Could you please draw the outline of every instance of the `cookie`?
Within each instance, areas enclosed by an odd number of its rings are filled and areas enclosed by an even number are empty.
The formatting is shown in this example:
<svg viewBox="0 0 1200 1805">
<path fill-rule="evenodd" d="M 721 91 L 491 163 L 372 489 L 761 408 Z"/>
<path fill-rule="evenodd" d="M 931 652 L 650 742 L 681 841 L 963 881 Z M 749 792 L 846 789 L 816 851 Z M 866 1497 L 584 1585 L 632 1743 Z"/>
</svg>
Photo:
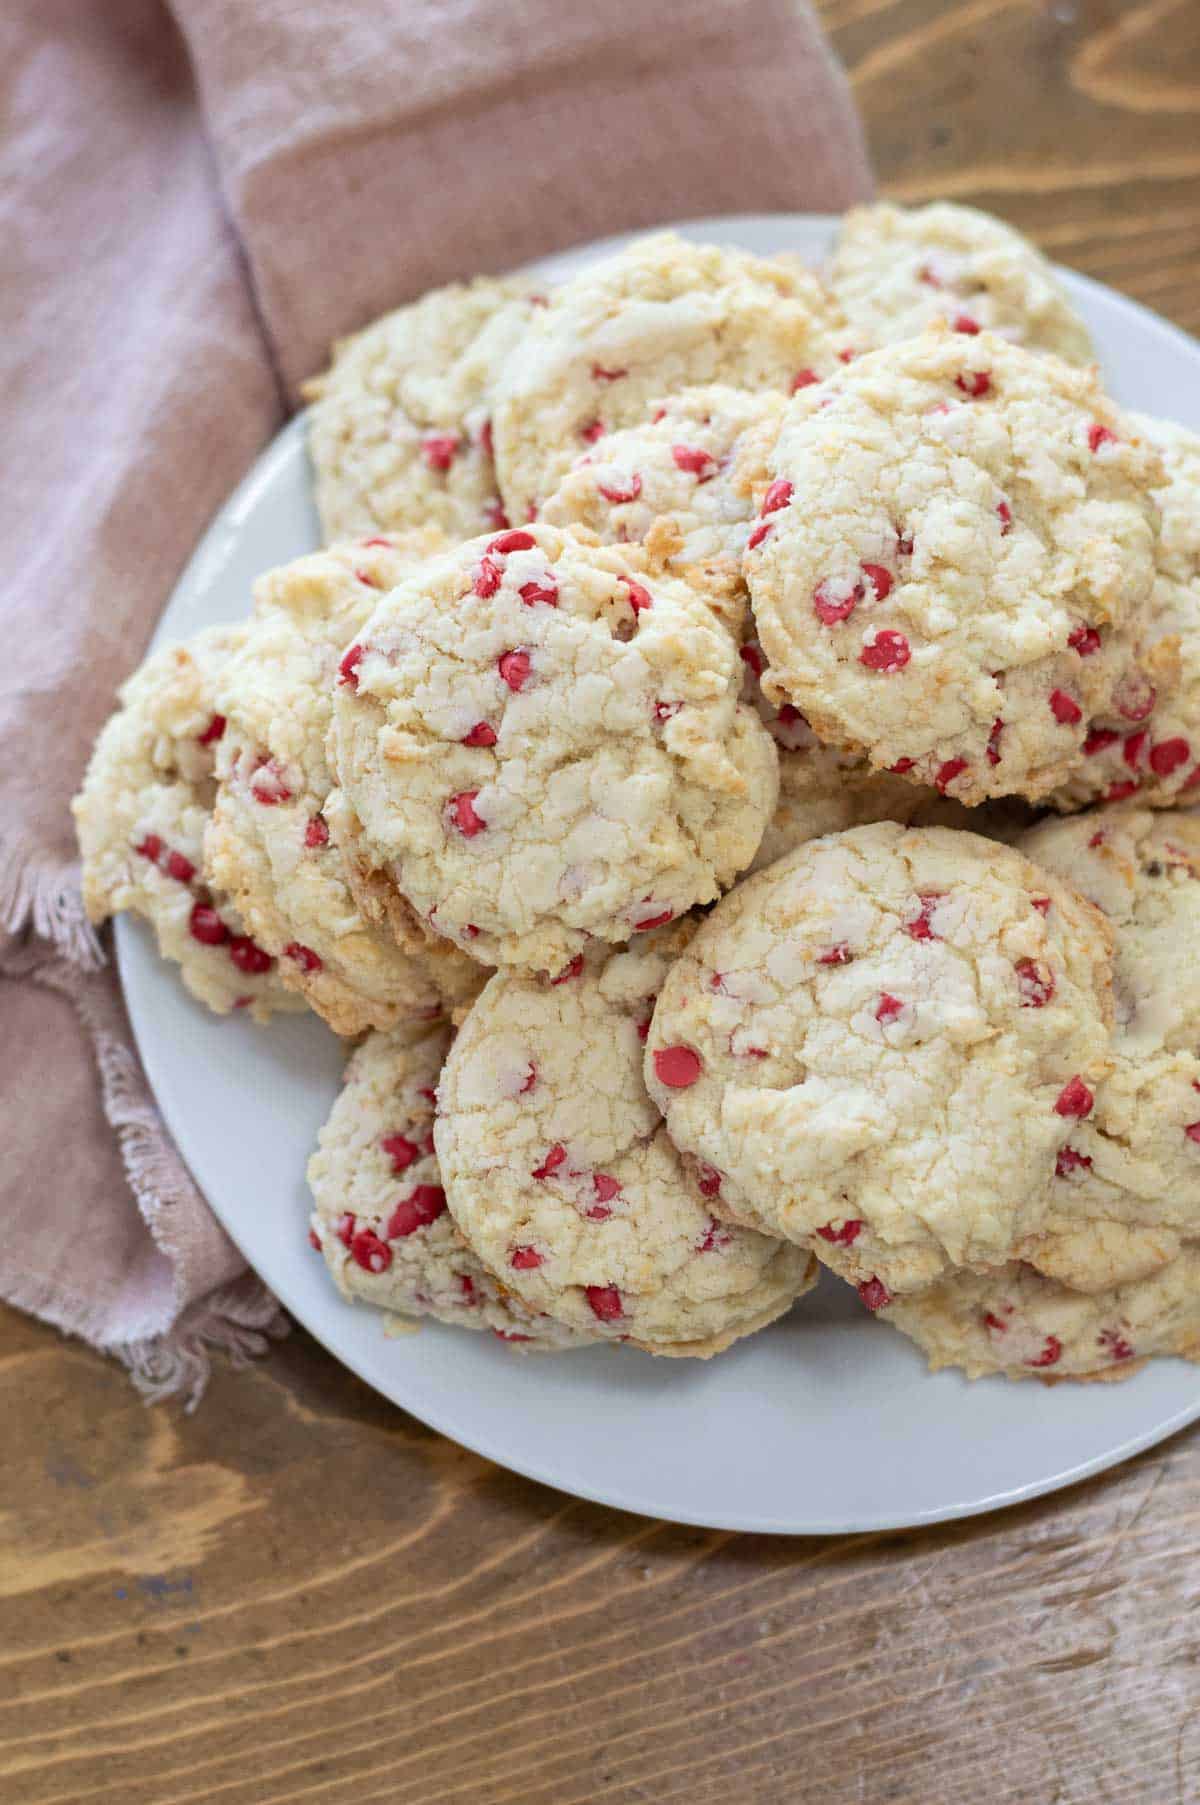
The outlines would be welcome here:
<svg viewBox="0 0 1200 1805">
<path fill-rule="evenodd" d="M 637 548 L 596 547 L 554 528 L 537 526 L 470 542 L 429 563 L 382 602 L 343 659 L 334 706 L 333 744 L 338 774 L 371 864 L 407 898 L 420 917 L 483 963 L 523 964 L 557 972 L 594 937 L 618 943 L 718 895 L 751 862 L 776 800 L 775 748 L 754 713 L 736 700 L 741 666 L 735 645 L 692 584 L 649 569 Z"/>
<path fill-rule="evenodd" d="M 718 905 L 667 976 L 650 1027 L 645 1059 L 646 1085 L 715 1211 L 807 1246 L 857 1284 L 868 1304 L 933 1281 L 950 1265 L 998 1265 L 1038 1226 L 1049 1202 L 1058 1151 L 1074 1123 L 1092 1110 L 1096 1084 L 1109 1071 L 1110 937 L 1102 916 L 1063 884 L 1007 847 L 961 831 L 877 823 L 813 841 L 742 884 Z"/>
<path fill-rule="evenodd" d="M 882 820 L 916 826 L 945 825 L 993 837 L 997 804 L 970 810 L 928 789 L 882 773 L 872 772 L 863 762 L 814 741 L 809 752 L 780 750 L 780 797 L 750 870 L 755 873 L 814 838 Z"/>
<path fill-rule="evenodd" d="M 770 696 L 800 708 L 822 739 L 864 752 L 871 762 L 968 802 L 1011 793 L 1035 800 L 1066 780 L 1082 758 L 1090 719 L 1109 707 L 1137 707 L 1147 686 L 1135 656 L 1141 614 L 1152 589 L 1158 517 L 1152 491 L 1161 478 L 1161 461 L 1105 400 L 1092 374 L 1018 348 L 992 333 L 972 337 L 935 328 L 861 358 L 829 381 L 792 398 L 770 461 L 771 476 L 744 560 L 759 634 L 771 668 L 763 680 Z"/>
<path fill-rule="evenodd" d="M 939 318 L 967 336 L 986 329 L 1033 350 L 1050 351 L 1068 362 L 1084 365 L 1096 357 L 1086 326 L 1064 295 L 1051 265 L 1026 238 L 998 218 L 973 208 L 942 202 L 910 210 L 883 203 L 852 209 L 842 220 L 830 268 L 830 286 L 863 350 L 912 337 Z"/>
<path fill-rule="evenodd" d="M 664 567 L 684 575 L 690 566 L 703 565 L 714 577 L 723 574 L 739 605 L 728 615 L 732 629 L 740 630 L 746 606 L 740 559 L 757 510 L 756 487 L 760 487 L 769 450 L 785 408 L 785 396 L 772 392 L 751 392 L 718 384 L 689 390 L 652 403 L 646 422 L 603 436 L 575 462 L 541 510 L 540 518 L 548 524 L 585 527 L 605 543 L 644 544 Z"/>
<path fill-rule="evenodd" d="M 873 771 L 861 755 L 821 743 L 804 716 L 788 702 L 777 708 L 763 693 L 761 679 L 767 665 L 758 641 L 749 638 L 739 647 L 743 665 L 742 699 L 754 705 L 778 748 L 780 784 L 778 802 L 749 871 L 757 871 L 815 837 L 880 820 L 892 820 L 907 825 L 955 826 L 1002 839 L 1029 826 L 1024 816 L 1016 826 L 1006 819 L 1009 805 L 996 803 L 972 810 L 929 787 L 913 784 L 904 777 Z"/>
<path fill-rule="evenodd" d="M 261 1021 L 277 1010 L 303 1006 L 283 986 L 275 960 L 251 935 L 231 900 L 216 887 L 204 859 L 204 838 L 215 794 L 214 761 L 226 724 L 215 705 L 221 674 L 242 642 L 243 628 L 222 626 L 205 630 L 185 644 L 168 646 L 150 655 L 119 691 L 120 706 L 102 730 L 72 808 L 82 857 L 82 893 L 89 918 L 95 924 L 120 911 L 132 911 L 151 922 L 162 956 L 178 965 L 187 990 L 218 1014 L 241 1008 Z"/>
<path fill-rule="evenodd" d="M 708 1356 L 781 1315 L 812 1282 L 811 1262 L 804 1250 L 716 1221 L 702 1200 L 693 1199 L 679 1160 L 641 1078 L 642 1038 L 656 992 L 691 924 L 675 924 L 616 954 L 588 953 L 557 982 L 510 970 L 494 976 L 460 1032 L 442 1075 L 435 1140 L 450 1209 L 480 1257 L 525 1304 L 580 1332 L 632 1342 L 654 1353 Z"/>
<path fill-rule="evenodd" d="M 1019 847 L 1036 865 L 1068 882 L 1104 914 L 1112 930 L 1115 1021 L 1111 1047 L 1112 1070 L 1095 1088 L 1095 1107 L 1074 1126 L 1059 1151 L 1051 1204 L 1037 1236 L 1020 1248 L 1023 1259 L 1079 1290 L 1101 1291 L 1144 1277 L 1172 1259 L 1186 1241 L 1200 1241 L 1200 967 L 1191 952 L 1200 937 L 1200 820 L 1180 813 L 1160 814 L 1127 804 L 1042 823 L 1024 836 Z"/>
<path fill-rule="evenodd" d="M 380 596 L 418 566 L 439 536 L 427 534 L 328 549 L 272 571 L 256 585 L 254 615 L 222 673 L 216 694 L 227 725 L 217 749 L 218 795 L 206 838 L 206 857 L 215 881 L 232 897 L 259 944 L 278 959 L 282 981 L 301 994 L 336 1032 L 346 1035 L 440 1013 L 447 1002 L 476 989 L 475 966 L 447 942 L 438 942 L 413 919 L 403 940 L 359 914 L 329 819 L 329 798 L 335 784 L 324 751 L 339 660 L 347 643 L 370 615 Z"/>
<path fill-rule="evenodd" d="M 1128 415 L 1129 423 L 1161 454 L 1167 481 L 1155 493 L 1162 521 L 1156 559 L 1156 575 L 1143 623 L 1144 653 L 1142 661 L 1150 685 L 1126 698 L 1124 710 L 1094 718 L 1089 724 L 1082 765 L 1067 784 L 1048 799 L 1055 807 L 1070 811 L 1100 799 L 1114 802 L 1136 796 L 1139 803 L 1158 808 L 1200 802 L 1200 436 L 1181 426 L 1139 415 Z"/>
<path fill-rule="evenodd" d="M 309 419 L 309 448 L 314 471 L 316 500 L 326 543 L 435 524 L 451 537 L 464 537 L 507 524 L 498 493 L 492 451 L 490 415 L 492 391 L 498 375 L 524 330 L 537 298 L 525 279 L 482 280 L 435 290 L 336 345 L 331 368 L 304 391 L 313 404 Z"/>
<path fill-rule="evenodd" d="M 566 1348 L 589 1338 L 529 1309 L 499 1286 L 464 1242 L 448 1212 L 432 1137 L 435 1091 L 451 1037 L 444 1026 L 420 1031 L 407 1026 L 369 1035 L 348 1062 L 342 1088 L 307 1168 L 315 1204 L 309 1234 L 343 1296 L 404 1317 L 430 1316 L 458 1327 L 491 1331 L 505 1341 L 534 1348 Z"/>
<path fill-rule="evenodd" d="M 547 308 L 537 311 L 510 358 L 498 386 L 494 414 L 496 465 L 505 506 L 514 523 L 532 519 L 580 455 L 602 435 L 646 422 L 660 396 L 711 383 L 784 393 L 835 367 L 838 319 L 825 292 L 808 271 L 663 233 L 641 239 L 582 272 L 558 291 Z"/>
<path fill-rule="evenodd" d="M 1189 1248 L 1149 1277 L 1089 1295 L 1073 1291 L 1022 1264 L 1011 1264 L 991 1274 L 955 1273 L 914 1297 L 898 1298 L 880 1314 L 918 1344 L 933 1369 L 960 1367 L 972 1378 L 1001 1372 L 1012 1378 L 1124 1378 L 1139 1370 L 1147 1357 L 1175 1355 L 1200 1360 L 1200 1249 Z"/>
</svg>

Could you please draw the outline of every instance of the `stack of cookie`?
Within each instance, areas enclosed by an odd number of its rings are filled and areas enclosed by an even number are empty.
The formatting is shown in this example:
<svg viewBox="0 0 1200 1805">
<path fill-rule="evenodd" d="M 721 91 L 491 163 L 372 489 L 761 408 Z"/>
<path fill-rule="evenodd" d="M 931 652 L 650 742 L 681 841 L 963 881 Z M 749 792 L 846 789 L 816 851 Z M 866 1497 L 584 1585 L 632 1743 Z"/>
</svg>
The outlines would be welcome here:
<svg viewBox="0 0 1200 1805">
<path fill-rule="evenodd" d="M 394 1316 L 430 1315 L 536 1349 L 614 1340 L 666 1355 L 710 1355 L 779 1317 L 827 1266 L 939 1364 L 1017 1375 L 1121 1377 L 1147 1356 L 1200 1350 L 1200 991 L 1189 946 L 1200 921 L 1200 827 L 1184 809 L 1200 782 L 1200 440 L 1183 428 L 1122 413 L 1104 394 L 1087 335 L 1038 252 L 997 220 L 945 205 L 851 213 L 827 273 L 658 234 L 605 259 L 549 295 L 518 279 L 440 290 L 341 344 L 313 393 L 311 447 L 327 548 L 262 578 L 248 620 L 153 655 L 125 688 L 75 803 L 90 914 L 143 913 L 192 992 L 216 1010 L 310 1007 L 358 1046 L 308 1172 L 316 1203 L 310 1234 L 341 1290 Z"/>
</svg>

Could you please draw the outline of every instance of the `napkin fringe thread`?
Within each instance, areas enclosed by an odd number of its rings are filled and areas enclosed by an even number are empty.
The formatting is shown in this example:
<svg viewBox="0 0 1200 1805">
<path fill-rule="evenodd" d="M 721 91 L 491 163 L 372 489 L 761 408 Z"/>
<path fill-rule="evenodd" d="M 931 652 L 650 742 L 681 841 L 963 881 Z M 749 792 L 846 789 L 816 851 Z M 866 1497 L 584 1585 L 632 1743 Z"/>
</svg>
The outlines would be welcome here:
<svg viewBox="0 0 1200 1805">
<path fill-rule="evenodd" d="M 213 1353 L 222 1353 L 236 1370 L 267 1353 L 271 1341 L 284 1338 L 290 1330 L 286 1317 L 271 1293 L 256 1280 L 212 1293 L 192 1307 L 170 1333 L 114 1346 L 108 1350 L 126 1367 L 136 1389 L 147 1404 L 182 1395 L 188 1413 L 196 1408 L 210 1380 Z"/>
<path fill-rule="evenodd" d="M 31 927 L 37 936 L 51 943 L 72 964 L 86 970 L 99 969 L 105 962 L 104 952 L 84 907 L 78 860 L 66 863 L 38 851 L 23 835 L 7 835 L 0 839 L 0 928 L 15 939 Z"/>
</svg>

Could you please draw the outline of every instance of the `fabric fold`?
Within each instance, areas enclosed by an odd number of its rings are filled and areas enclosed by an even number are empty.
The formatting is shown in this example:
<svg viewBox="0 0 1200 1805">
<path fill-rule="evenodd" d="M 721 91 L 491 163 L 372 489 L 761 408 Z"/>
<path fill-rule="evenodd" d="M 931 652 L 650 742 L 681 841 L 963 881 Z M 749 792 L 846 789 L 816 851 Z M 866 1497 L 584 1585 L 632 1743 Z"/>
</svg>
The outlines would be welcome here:
<svg viewBox="0 0 1200 1805">
<path fill-rule="evenodd" d="M 247 252 L 262 315 L 290 391 L 322 364 L 331 338 L 434 285 L 479 274 L 501 272 L 577 242 L 672 220 L 736 211 L 841 210 L 870 191 L 869 163 L 848 86 L 804 0 L 643 0 L 636 10 L 541 0 L 427 0 L 341 7 L 335 32 L 324 10 L 311 5 L 229 6 L 225 0 L 177 0 L 177 14 L 192 54 L 229 206 Z"/>
</svg>

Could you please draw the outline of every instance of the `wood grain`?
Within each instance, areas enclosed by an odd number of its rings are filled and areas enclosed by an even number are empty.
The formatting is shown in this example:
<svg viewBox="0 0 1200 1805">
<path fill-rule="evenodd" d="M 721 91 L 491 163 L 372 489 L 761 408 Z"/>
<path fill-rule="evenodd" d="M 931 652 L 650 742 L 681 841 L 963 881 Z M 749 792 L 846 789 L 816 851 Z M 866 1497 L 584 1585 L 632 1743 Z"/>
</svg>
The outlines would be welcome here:
<svg viewBox="0 0 1200 1805">
<path fill-rule="evenodd" d="M 1188 1436 L 1062 1498 L 935 1533 L 820 1540 L 733 1537 L 658 1524 L 570 1500 L 496 1470 L 389 1409 L 300 1335 L 251 1374 L 221 1373 L 197 1416 L 140 1407 L 119 1370 L 14 1317 L 6 1322 L 0 1396 L 8 1431 L 0 1489 L 0 1798 L 15 1805 L 280 1805 L 302 1800 L 318 1805 L 577 1805 L 595 1800 L 775 1805 L 777 1801 L 1055 1801 L 1062 1805 L 1195 1799 L 1200 1778 L 1199 1571 L 1187 1558 L 1200 1526 L 1200 1439 Z"/>
<path fill-rule="evenodd" d="M 1195 0 L 1147 0 L 1143 5 L 1094 0 L 825 0 L 818 6 L 833 44 L 849 70 L 885 195 L 908 203 L 942 196 L 991 208 L 1028 232 L 1055 257 L 1124 290 L 1193 331 L 1200 330 L 1200 12 Z"/>
<path fill-rule="evenodd" d="M 384 1405 L 299 1333 L 250 1373 L 219 1373 L 200 1412 L 141 1408 L 120 1370 L 15 1315 L 0 1314 L 0 1802 L 24 1805 L 635 1805 L 1186 1805 L 1200 1795 L 1200 1434 L 1191 1433 L 1059 1498 L 937 1532 L 822 1541 L 733 1537 L 657 1524 L 570 1500 L 494 1469 Z M 885 192 L 910 201 L 945 193 L 1001 211 L 1062 258 L 1200 330 L 1200 6 L 1194 1 L 826 0 L 820 10 L 855 83 Z"/>
</svg>

